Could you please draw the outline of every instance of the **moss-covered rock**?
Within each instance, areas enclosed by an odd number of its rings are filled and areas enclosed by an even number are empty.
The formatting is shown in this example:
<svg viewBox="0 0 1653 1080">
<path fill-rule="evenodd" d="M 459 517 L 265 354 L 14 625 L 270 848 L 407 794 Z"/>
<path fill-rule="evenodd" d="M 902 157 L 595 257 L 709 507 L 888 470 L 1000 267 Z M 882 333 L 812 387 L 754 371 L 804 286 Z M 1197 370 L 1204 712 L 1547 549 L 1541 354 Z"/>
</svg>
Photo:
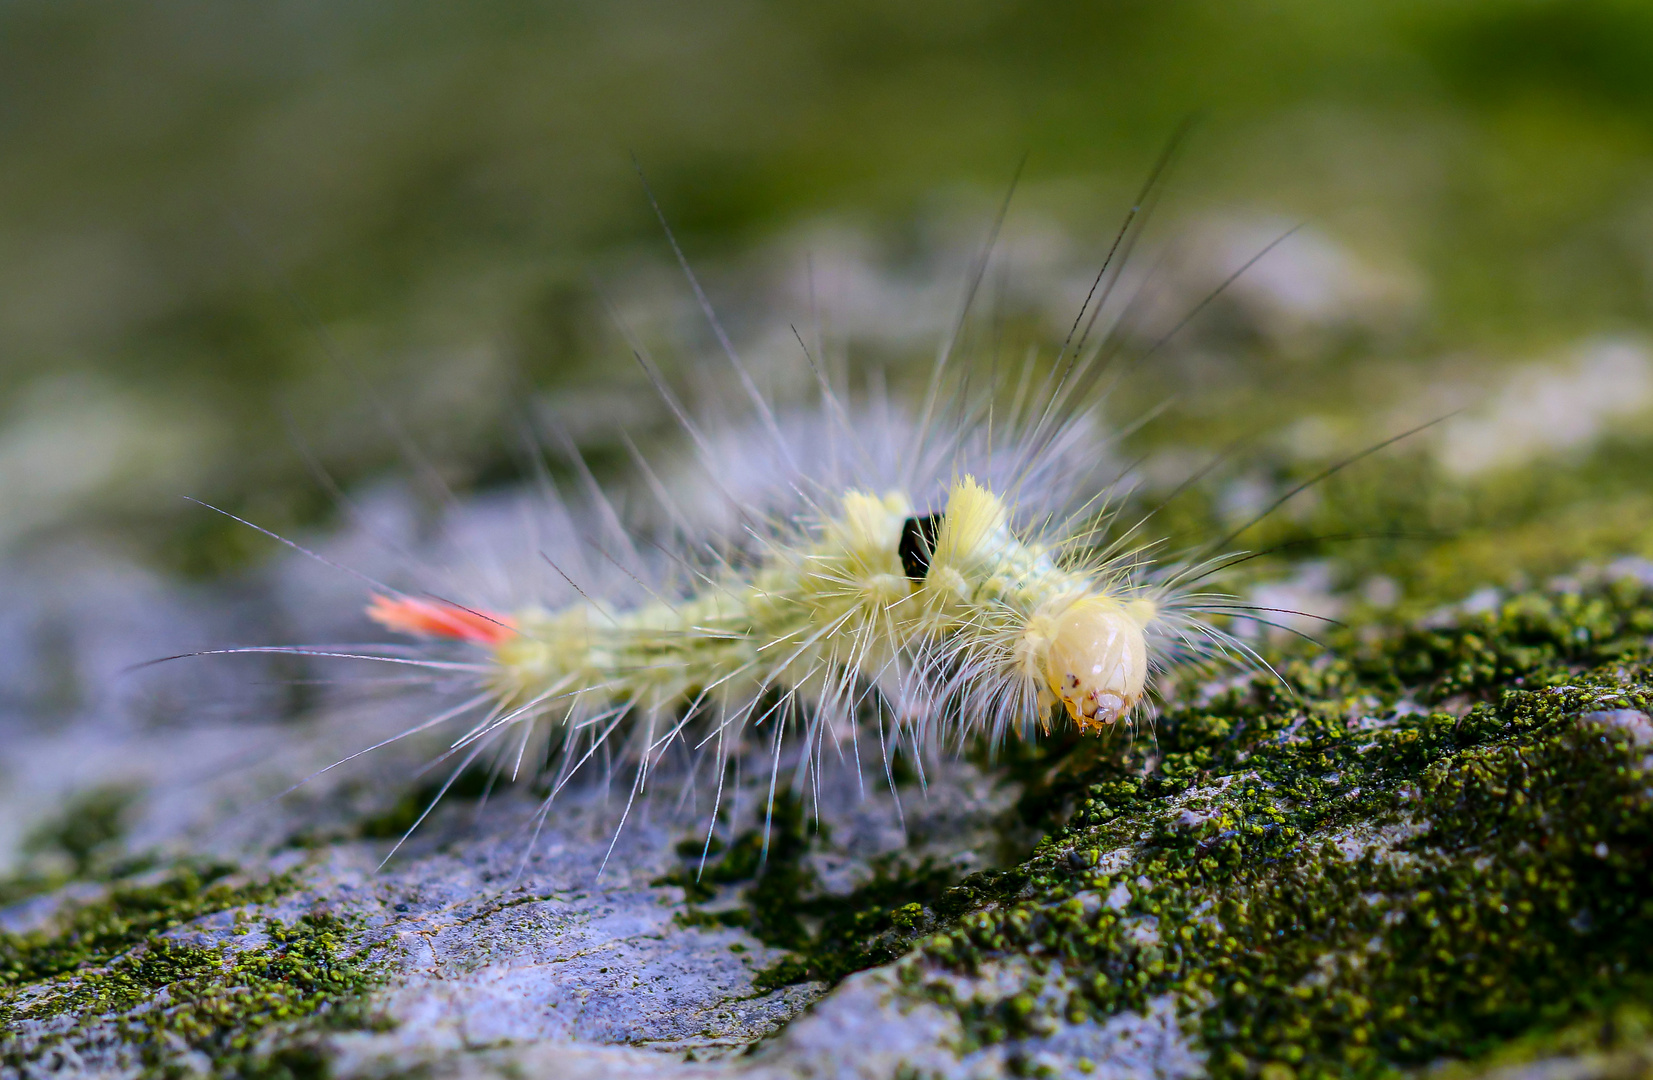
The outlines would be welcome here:
<svg viewBox="0 0 1653 1080">
<path fill-rule="evenodd" d="M 1630 1075 L 1653 1059 L 1653 893 L 1645 868 L 1653 830 L 1653 567 L 1629 557 L 1534 588 L 1501 574 L 1485 535 L 1438 540 L 1408 569 L 1403 549 L 1387 542 L 1345 552 L 1324 580 L 1349 617 L 1319 648 L 1256 631 L 1251 640 L 1278 672 L 1177 683 L 1153 725 L 1115 742 L 1061 736 L 916 768 L 899 756 L 891 764 L 894 793 L 847 770 L 763 815 L 769 778 L 747 776 L 709 848 L 700 811 L 639 806 L 611 851 L 618 808 L 570 788 L 540 827 L 535 793 L 460 780 L 388 868 L 374 869 L 428 803 L 430 778 L 409 779 L 418 762 L 362 761 L 379 772 L 270 811 L 260 836 L 281 837 L 229 867 L 145 857 L 127 843 L 128 790 L 95 787 L 32 830 L 22 873 L 1 886 L 2 1073 L 375 1075 L 402 1072 L 668 1076 L 1030 1072 L 1287 1077 L 1447 1071 L 1464 1076 L 1560 1060 L 1579 1075 Z M 1259 546 L 1291 545 L 1356 513 L 1330 483 L 1315 516 L 1267 527 Z M 1547 530 L 1549 550 L 1618 555 L 1636 545 L 1576 546 L 1563 518 Z M 1438 490 L 1426 476 L 1393 514 L 1429 518 Z M 1399 603 L 1364 603 L 1363 578 L 1398 581 Z M 741 1051 L 769 1036 L 751 1057 L 682 1063 Z M 1544 527 L 1536 508 L 1517 525 L 1535 537 Z M 1383 528 L 1387 510 L 1344 528 Z"/>
<path fill-rule="evenodd" d="M 1653 844 L 1653 676 L 1648 665 L 1653 599 L 1635 578 L 1603 576 L 1587 587 L 1519 595 L 1491 608 L 1397 629 L 1290 671 L 1297 696 L 1260 676 L 1162 716 L 1154 738 L 1048 788 L 1048 799 L 1071 801 L 1072 813 L 1015 872 L 966 880 L 975 907 L 904 963 L 904 979 L 957 1012 L 972 1045 L 1020 1044 L 1068 1025 L 1135 1010 L 1172 994 L 1215 1075 L 1370 1075 L 1422 1067 L 1441 1058 L 1494 1061 L 1523 1045 L 1534 1054 L 1590 1032 L 1622 1032 L 1653 998 L 1653 886 L 1646 867 Z M 1610 1048 L 1625 1037 L 1598 1036 Z"/>
<path fill-rule="evenodd" d="M 14 1077 L 61 1070 L 161 1077 L 200 1072 L 218 1076 L 317 1075 L 316 1052 L 307 1039 L 317 1031 L 369 1026 L 365 993 L 377 983 L 339 918 L 314 911 L 287 923 L 267 914 L 267 906 L 293 888 L 291 877 L 251 879 L 236 875 L 233 866 L 183 866 L 136 881 L 116 881 L 96 900 L 64 903 L 45 925 L 28 933 L 0 933 L 0 1072 Z"/>
</svg>

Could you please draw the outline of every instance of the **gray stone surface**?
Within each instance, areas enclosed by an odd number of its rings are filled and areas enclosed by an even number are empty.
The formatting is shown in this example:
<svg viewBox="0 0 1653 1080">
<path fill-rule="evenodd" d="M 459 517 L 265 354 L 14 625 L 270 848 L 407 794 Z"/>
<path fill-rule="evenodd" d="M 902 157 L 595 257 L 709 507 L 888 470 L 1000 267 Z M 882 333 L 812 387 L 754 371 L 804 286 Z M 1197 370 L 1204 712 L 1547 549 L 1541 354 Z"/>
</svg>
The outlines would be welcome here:
<svg viewBox="0 0 1653 1080">
<path fill-rule="evenodd" d="M 323 1043 L 335 1075 L 373 1077 L 418 1070 L 435 1077 L 884 1077 L 919 1072 L 961 1077 L 1000 1075 L 1018 1058 L 1070 1073 L 1082 1059 L 1108 1076 L 1188 1076 L 1193 1061 L 1164 1010 L 967 1054 L 955 1017 L 904 986 L 891 967 L 860 973 L 832 990 L 813 982 L 760 992 L 753 978 L 784 955 L 740 929 L 686 925 L 683 889 L 653 883 L 682 862 L 675 843 L 704 830 L 706 801 L 681 800 L 669 779 L 633 810 L 614 840 L 625 792 L 576 787 L 562 793 L 535 839 L 535 797 L 512 789 L 485 805 L 449 800 L 381 867 L 391 842 L 357 838 L 356 823 L 388 810 L 426 778 L 442 739 L 410 739 L 326 769 L 439 710 L 442 688 L 385 683 L 382 672 L 277 656 L 203 657 L 130 670 L 160 656 L 245 643 L 346 640 L 361 632 L 358 597 L 323 581 L 331 571 L 294 556 L 239 590 L 193 591 L 167 583 L 104 549 L 72 547 L 12 557 L 0 570 L 11 591 L 0 634 L 16 646 L 0 660 L 0 859 L 11 873 L 62 873 L 61 856 L 31 848 L 29 838 L 88 792 L 115 792 L 128 803 L 116 854 L 231 859 L 248 878 L 291 872 L 300 887 L 252 915 L 292 920 L 318 909 L 346 917 L 387 979 L 371 1004 L 387 1030 L 326 1035 Z M 807 857 L 821 888 L 846 894 L 866 880 L 877 857 L 941 858 L 963 874 L 1009 858 L 1007 815 L 1016 795 L 965 763 L 946 763 L 893 799 L 877 762 L 833 768 L 811 800 L 832 835 Z M 20 1025 L 24 1039 L 74 1027 L 78 1037 L 20 1074 L 127 1077 L 138 1069 L 113 1022 L 70 1016 Z M 0 910 L 0 930 L 49 930 L 57 913 L 102 896 L 108 887 L 84 880 Z M 170 938 L 238 949 L 268 944 L 260 923 L 225 912 L 167 932 Z M 768 778 L 751 776 L 730 794 L 728 832 L 756 820 Z M 372 560 L 359 535 L 330 538 L 328 552 L 359 566 Z M 378 511 L 380 531 L 402 529 L 394 499 Z M 738 902 L 728 886 L 708 909 Z"/>
</svg>

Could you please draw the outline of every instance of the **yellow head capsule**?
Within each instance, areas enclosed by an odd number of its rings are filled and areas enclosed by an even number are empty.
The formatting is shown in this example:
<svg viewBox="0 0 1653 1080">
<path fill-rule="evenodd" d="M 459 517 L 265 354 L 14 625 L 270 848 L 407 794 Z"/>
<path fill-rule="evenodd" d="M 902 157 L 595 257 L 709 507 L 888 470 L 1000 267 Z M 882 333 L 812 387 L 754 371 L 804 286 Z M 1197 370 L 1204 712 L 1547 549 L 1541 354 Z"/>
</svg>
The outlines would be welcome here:
<svg viewBox="0 0 1653 1080">
<path fill-rule="evenodd" d="M 1081 598 L 1054 615 L 1037 620 L 1044 647 L 1043 675 L 1049 690 L 1040 694 L 1043 701 L 1059 700 L 1082 732 L 1101 733 L 1140 703 L 1144 693 L 1148 666 L 1144 624 L 1153 617 L 1154 607 L 1148 600 L 1122 601 L 1113 597 L 1094 595 Z"/>
</svg>

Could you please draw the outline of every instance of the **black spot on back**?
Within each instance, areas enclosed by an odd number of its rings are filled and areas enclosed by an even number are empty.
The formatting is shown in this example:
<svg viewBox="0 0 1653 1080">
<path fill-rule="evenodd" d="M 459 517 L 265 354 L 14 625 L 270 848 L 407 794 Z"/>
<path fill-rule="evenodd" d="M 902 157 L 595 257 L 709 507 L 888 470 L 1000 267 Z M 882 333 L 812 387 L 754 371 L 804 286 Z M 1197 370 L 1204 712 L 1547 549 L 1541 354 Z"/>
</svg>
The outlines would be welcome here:
<svg viewBox="0 0 1653 1080">
<path fill-rule="evenodd" d="M 899 555 L 906 575 L 912 580 L 921 580 L 926 576 L 934 548 L 934 544 L 943 520 L 943 514 L 936 513 L 927 516 L 909 518 L 904 522 L 899 547 Z"/>
</svg>

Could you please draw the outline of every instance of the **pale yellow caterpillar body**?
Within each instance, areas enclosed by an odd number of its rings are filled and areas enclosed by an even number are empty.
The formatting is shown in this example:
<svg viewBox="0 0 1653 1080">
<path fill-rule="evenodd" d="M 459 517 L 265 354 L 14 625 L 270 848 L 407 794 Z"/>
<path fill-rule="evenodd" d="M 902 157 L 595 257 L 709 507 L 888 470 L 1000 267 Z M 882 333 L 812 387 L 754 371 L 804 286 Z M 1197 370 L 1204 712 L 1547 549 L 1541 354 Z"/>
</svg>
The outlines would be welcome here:
<svg viewBox="0 0 1653 1080">
<path fill-rule="evenodd" d="M 1129 530 L 1111 545 L 1096 539 L 1112 512 L 1092 509 L 1110 490 L 1086 491 L 1071 472 L 1073 459 L 1100 452 L 1074 433 L 1086 426 L 1071 415 L 1040 441 L 1043 453 L 1013 455 L 1009 470 L 965 429 L 943 432 L 944 459 L 999 467 L 1024 494 L 1037 484 L 1037 506 L 1080 504 L 1072 513 L 1031 513 L 968 471 L 934 476 L 918 494 L 858 484 L 834 491 L 787 467 L 794 506 L 784 514 L 747 508 L 746 543 L 735 553 L 692 564 L 680 557 L 674 579 L 643 583 L 649 598 L 627 605 L 607 602 L 563 574 L 575 597 L 559 605 L 530 601 L 505 612 L 410 595 L 376 595 L 368 614 L 387 629 L 474 649 L 479 718 L 455 745 L 468 763 L 494 741 L 510 746 L 519 762 L 532 739 L 549 742 L 558 788 L 600 749 L 634 764 L 636 791 L 674 744 L 709 754 L 717 766 L 754 747 L 778 770 L 784 749 L 805 769 L 820 766 L 823 749 L 855 742 L 870 721 L 887 756 L 898 746 L 918 755 L 1036 735 L 1066 723 L 1089 735 L 1103 735 L 1147 715 L 1156 674 L 1179 664 L 1249 655 L 1248 647 L 1201 619 L 1200 611 L 1222 601 L 1182 584 L 1201 576 L 1194 566 L 1153 569 Z M 927 495 L 938 509 L 921 513 Z"/>
<path fill-rule="evenodd" d="M 751 406 L 753 435 L 730 456 L 716 449 L 738 425 L 693 420 L 640 347 L 633 350 L 686 434 L 709 486 L 700 492 L 723 503 L 721 527 L 697 526 L 676 502 L 698 497 L 636 458 L 670 529 L 628 529 L 568 438 L 559 440 L 585 489 L 583 514 L 547 490 L 570 550 L 539 551 L 567 588 L 479 604 L 468 597 L 379 590 L 367 612 L 381 626 L 448 651 L 422 661 L 393 651 L 382 658 L 459 673 L 470 685 L 466 700 L 408 733 L 451 721 L 463 726 L 446 751 L 456 776 L 486 754 L 496 772 L 546 769 L 550 799 L 592 761 L 630 766 L 634 800 L 670 754 L 686 750 L 695 768 L 710 760 L 721 800 L 725 765 L 756 752 L 768 763 L 770 802 L 785 757 L 802 785 L 830 748 L 860 764 L 863 734 L 873 732 L 886 766 L 897 752 L 926 756 L 1047 733 L 1060 724 L 1100 737 L 1152 715 L 1157 683 L 1168 670 L 1217 662 L 1262 663 L 1250 647 L 1209 621 L 1246 607 L 1227 596 L 1195 591 L 1222 562 L 1168 559 L 1143 530 L 1152 513 L 1127 528 L 1119 519 L 1121 475 L 1097 482 L 1108 463 L 1097 388 L 1120 351 L 1107 331 L 1086 347 L 1137 224 L 1133 206 L 1061 351 L 1049 362 L 1030 351 L 1013 379 L 978 378 L 951 357 L 959 327 L 941 349 L 914 423 L 874 379 L 860 402 L 826 376 L 798 338 L 819 389 L 819 410 L 806 418 L 777 411 L 736 355 L 685 261 L 682 265 Z M 588 574 L 593 550 L 631 581 L 619 599 Z M 744 472 L 767 474 L 762 491 L 734 492 L 732 459 Z M 985 255 L 965 296 L 964 313 L 985 270 Z"/>
<path fill-rule="evenodd" d="M 586 601 L 556 611 L 532 606 L 504 617 L 447 609 L 425 600 L 376 597 L 372 617 L 392 629 L 472 640 L 491 648 L 489 687 L 515 719 L 559 715 L 572 725 L 621 709 L 663 718 L 689 704 L 712 703 L 728 722 L 744 724 L 771 688 L 796 699 L 822 722 L 853 721 L 869 688 L 897 707 L 898 721 L 921 722 L 945 701 L 977 714 L 1037 718 L 1044 723 L 1056 702 L 1082 731 L 1101 732 L 1141 705 L 1149 672 L 1147 637 L 1159 604 L 1106 567 L 1064 568 L 1046 544 L 1024 542 L 1012 532 L 1005 503 L 968 475 L 953 484 L 942 514 L 919 519 L 902 493 L 846 492 L 835 515 L 818 524 L 803 547 L 777 548 L 754 573 L 727 576 L 677 604 L 662 600 L 613 616 Z"/>
</svg>

